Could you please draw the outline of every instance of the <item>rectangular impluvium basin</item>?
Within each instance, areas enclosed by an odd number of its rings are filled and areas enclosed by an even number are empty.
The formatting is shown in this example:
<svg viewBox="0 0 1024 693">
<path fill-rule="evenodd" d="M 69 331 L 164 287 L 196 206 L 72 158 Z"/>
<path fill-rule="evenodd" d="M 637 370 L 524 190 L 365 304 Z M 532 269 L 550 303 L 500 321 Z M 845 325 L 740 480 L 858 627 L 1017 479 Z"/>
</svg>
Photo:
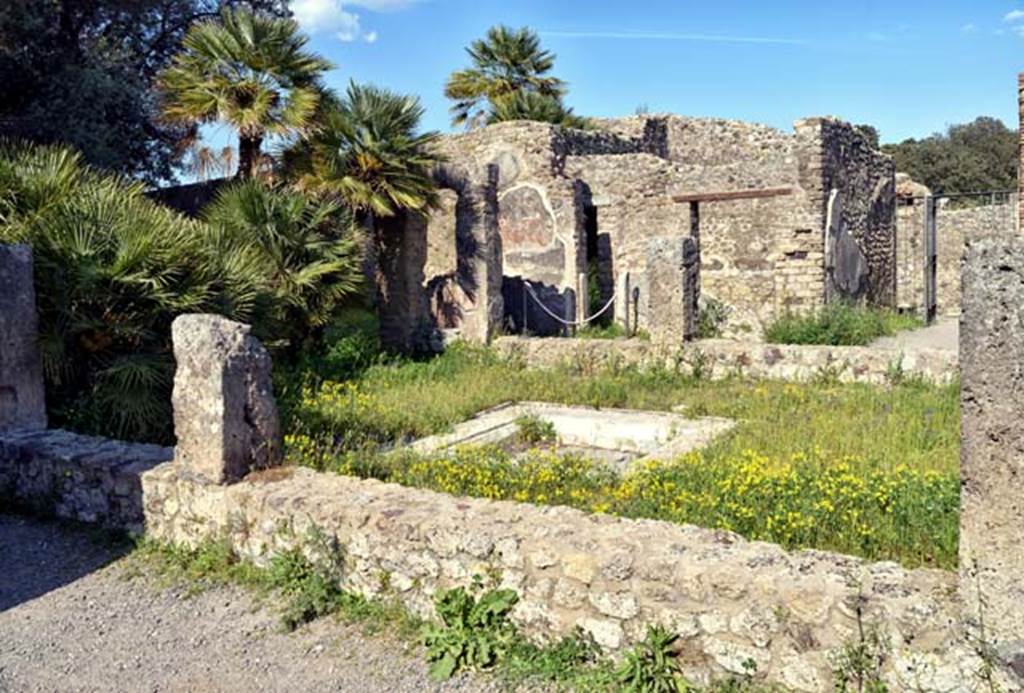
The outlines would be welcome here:
<svg viewBox="0 0 1024 693">
<path fill-rule="evenodd" d="M 733 427 L 735 423 L 729 419 L 708 417 L 689 419 L 677 413 L 618 409 L 603 409 L 538 402 L 506 403 L 481 412 L 469 420 L 455 426 L 451 433 L 427 437 L 413 442 L 410 447 L 419 453 L 443 453 L 461 445 L 501 444 L 514 438 L 519 432 L 520 422 L 527 418 L 544 421 L 553 429 L 557 451 L 571 452 L 603 461 L 623 471 L 637 461 L 648 459 L 667 461 L 682 454 L 706 446 L 715 438 Z"/>
</svg>

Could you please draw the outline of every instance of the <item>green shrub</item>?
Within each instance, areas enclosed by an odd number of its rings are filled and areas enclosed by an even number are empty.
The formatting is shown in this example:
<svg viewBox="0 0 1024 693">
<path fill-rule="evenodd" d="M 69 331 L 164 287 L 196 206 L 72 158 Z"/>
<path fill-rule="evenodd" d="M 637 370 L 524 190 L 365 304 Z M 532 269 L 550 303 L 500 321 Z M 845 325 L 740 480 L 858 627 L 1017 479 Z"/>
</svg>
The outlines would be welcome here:
<svg viewBox="0 0 1024 693">
<path fill-rule="evenodd" d="M 671 633 L 659 626 L 650 626 L 647 631 L 645 639 L 628 651 L 616 673 L 618 682 L 624 692 L 635 693 L 676 693 L 690 688 L 684 682 L 674 649 L 678 635 Z"/>
<path fill-rule="evenodd" d="M 557 433 L 553 424 L 535 415 L 523 415 L 516 419 L 515 423 L 516 427 L 516 440 L 521 443 L 530 444 L 536 444 L 544 442 L 554 441 L 557 437 Z"/>
<path fill-rule="evenodd" d="M 84 432 L 136 440 L 172 442 L 170 395 L 174 367 L 169 326 L 177 314 L 210 311 L 255 324 L 256 331 L 274 346 L 292 351 L 327 323 L 340 302 L 356 289 L 361 275 L 356 244 L 343 215 L 333 204 L 307 202 L 299 196 L 251 183 L 226 190 L 209 215 L 213 226 L 184 218 L 146 198 L 141 184 L 98 173 L 83 165 L 79 156 L 68 149 L 0 143 L 0 242 L 25 242 L 33 245 L 41 348 L 52 424 Z"/>
<path fill-rule="evenodd" d="M 892 335 L 902 330 L 912 329 L 921 325 L 919 319 L 887 310 L 839 301 L 829 304 L 816 311 L 806 314 L 785 314 L 765 327 L 764 334 L 767 342 L 782 344 L 865 345 L 880 337 Z"/>
<path fill-rule="evenodd" d="M 227 313 L 248 316 L 256 333 L 271 347 L 285 348 L 290 355 L 297 355 L 303 346 L 315 341 L 334 316 L 339 306 L 359 291 L 362 278 L 360 241 L 351 214 L 333 201 L 308 198 L 298 193 L 252 180 L 234 184 L 223 190 L 203 214 L 209 227 L 208 240 L 213 274 L 228 301 L 223 305 Z"/>
<path fill-rule="evenodd" d="M 493 590 L 482 593 L 478 598 L 464 588 L 459 587 L 441 593 L 435 600 L 435 608 L 441 624 L 427 624 L 424 629 L 424 643 L 427 649 L 430 677 L 436 680 L 445 680 L 461 669 L 487 669 L 498 663 L 520 637 L 509 618 L 512 609 L 518 601 L 518 595 L 512 590 Z M 480 592 L 478 583 L 473 592 Z"/>
<path fill-rule="evenodd" d="M 699 301 L 697 327 L 697 337 L 701 339 L 708 339 L 720 337 L 724 326 L 727 321 L 732 309 L 726 304 L 710 296 L 702 296 Z"/>
</svg>

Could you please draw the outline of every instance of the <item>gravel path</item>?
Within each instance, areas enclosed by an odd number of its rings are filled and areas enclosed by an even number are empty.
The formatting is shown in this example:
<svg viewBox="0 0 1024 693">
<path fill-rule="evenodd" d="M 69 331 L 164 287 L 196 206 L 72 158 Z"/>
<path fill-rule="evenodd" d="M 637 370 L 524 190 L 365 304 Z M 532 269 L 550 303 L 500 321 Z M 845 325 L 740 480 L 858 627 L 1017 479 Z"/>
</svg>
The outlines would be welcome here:
<svg viewBox="0 0 1024 693">
<path fill-rule="evenodd" d="M 872 346 L 900 349 L 913 348 L 935 348 L 951 350 L 955 351 L 959 349 L 959 319 L 954 317 L 942 317 L 932 325 L 914 330 L 901 332 L 891 337 L 880 338 L 873 342 Z"/>
<path fill-rule="evenodd" d="M 418 648 L 384 636 L 365 636 L 358 627 L 325 618 L 290 634 L 281 632 L 277 616 L 238 588 L 215 588 L 190 597 L 181 589 L 159 588 L 151 578 L 128 579 L 123 551 L 84 529 L 0 514 L 0 692 L 43 691 L 160 691 L 360 691 L 498 691 L 499 682 L 482 677 L 463 677 L 440 686 L 429 682 Z"/>
</svg>

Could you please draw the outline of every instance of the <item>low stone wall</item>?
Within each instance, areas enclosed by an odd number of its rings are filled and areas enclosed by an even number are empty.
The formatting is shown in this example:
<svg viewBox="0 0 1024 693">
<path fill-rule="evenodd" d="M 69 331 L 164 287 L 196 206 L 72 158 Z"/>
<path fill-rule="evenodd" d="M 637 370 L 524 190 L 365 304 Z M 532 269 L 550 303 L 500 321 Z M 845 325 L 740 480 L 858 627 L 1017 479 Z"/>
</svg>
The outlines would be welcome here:
<svg viewBox="0 0 1024 693">
<path fill-rule="evenodd" d="M 958 374 L 958 353 L 954 350 L 914 348 L 902 350 L 892 348 L 806 345 L 781 345 L 725 340 L 700 340 L 677 347 L 668 347 L 639 339 L 617 340 L 502 337 L 494 341 L 494 348 L 506 357 L 520 359 L 527 367 L 544 368 L 567 366 L 587 371 L 602 367 L 623 366 L 662 366 L 692 372 L 698 368 L 706 377 L 719 378 L 741 375 L 749 377 L 801 381 L 824 377 L 850 382 L 887 383 L 899 372 L 904 376 L 918 376 L 939 382 L 951 382 Z"/>
<path fill-rule="evenodd" d="M 6 506 L 22 507 L 48 515 L 141 533 L 143 529 L 142 489 L 141 474 L 173 458 L 173 449 L 152 445 L 127 443 L 77 434 L 61 430 L 22 430 L 0 433 L 0 511 Z"/>
<path fill-rule="evenodd" d="M 298 544 L 313 526 L 337 539 L 346 557 L 344 587 L 369 596 L 393 596 L 421 615 L 430 616 L 435 591 L 469 583 L 474 575 L 495 576 L 502 586 L 517 590 L 522 599 L 513 615 L 529 633 L 546 638 L 569 634 L 577 626 L 592 634 L 598 643 L 613 652 L 642 637 L 648 624 L 661 623 L 681 634 L 685 674 L 697 681 L 744 671 L 744 661 L 754 661 L 759 674 L 800 691 L 824 691 L 830 684 L 829 654 L 856 636 L 858 608 L 865 624 L 880 624 L 894 642 L 888 675 L 895 690 L 907 690 L 915 680 L 927 690 L 954 690 L 979 663 L 957 640 L 956 574 L 939 570 L 908 571 L 892 563 L 868 564 L 853 558 L 812 551 L 788 553 L 776 545 L 745 541 L 736 534 L 656 521 L 626 520 L 561 508 L 463 498 L 389 484 L 301 470 L 279 470 L 269 477 L 255 476 L 229 487 L 198 482 L 173 465 L 162 465 L 143 475 L 147 533 L 160 539 L 193 545 L 209 536 L 224 534 L 243 555 L 262 563 L 278 550 Z"/>
</svg>

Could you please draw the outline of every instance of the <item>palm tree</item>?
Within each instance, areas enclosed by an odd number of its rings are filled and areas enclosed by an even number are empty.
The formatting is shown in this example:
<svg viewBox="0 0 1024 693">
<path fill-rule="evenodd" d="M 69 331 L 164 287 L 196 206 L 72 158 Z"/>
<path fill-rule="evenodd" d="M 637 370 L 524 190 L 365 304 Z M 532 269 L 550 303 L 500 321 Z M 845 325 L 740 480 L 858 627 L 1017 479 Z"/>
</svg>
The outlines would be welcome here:
<svg viewBox="0 0 1024 693">
<path fill-rule="evenodd" d="M 296 21 L 258 14 L 247 8 L 225 9 L 218 20 L 203 21 L 192 26 L 183 42 L 183 49 L 157 79 L 163 95 L 163 111 L 169 121 L 193 125 L 223 121 L 238 133 L 238 177 L 251 177 L 260 165 L 262 142 L 268 134 L 286 136 L 306 134 L 309 130 L 321 98 L 319 79 L 332 65 L 305 48 L 308 38 L 300 33 Z"/>
<path fill-rule="evenodd" d="M 502 98 L 520 91 L 537 93 L 549 97 L 561 98 L 565 91 L 565 84 L 559 79 L 546 75 L 554 66 L 555 55 L 541 48 L 539 36 L 527 27 L 515 29 L 500 25 L 488 30 L 486 38 L 474 41 L 466 50 L 473 62 L 473 67 L 455 72 L 450 76 L 445 88 L 445 95 L 456 102 L 452 108 L 453 124 L 474 127 L 486 121 L 491 106 Z"/>
<path fill-rule="evenodd" d="M 341 200 L 365 220 L 375 217 L 393 217 L 406 211 L 423 212 L 435 203 L 436 197 L 432 171 L 439 158 L 430 149 L 439 136 L 435 132 L 418 133 L 418 125 L 425 111 L 416 97 L 401 95 L 375 86 L 350 83 L 344 98 L 325 102 L 318 129 L 307 141 L 300 142 L 285 154 L 285 162 L 300 189 Z"/>
<path fill-rule="evenodd" d="M 432 147 L 438 136 L 434 132 L 420 133 L 418 129 L 424 110 L 418 99 L 373 86 L 351 83 L 343 97 L 325 104 L 318 129 L 308 140 L 301 141 L 284 155 L 285 169 L 301 190 L 339 200 L 355 211 L 362 224 L 371 231 L 373 246 L 367 271 L 376 273 L 377 304 L 382 326 L 405 321 L 403 298 L 410 294 L 416 279 L 408 274 L 417 262 L 406 257 L 417 246 L 405 237 L 410 216 L 423 216 L 438 201 L 432 171 L 440 159 Z"/>
<path fill-rule="evenodd" d="M 510 121 L 525 120 L 552 123 L 572 128 L 583 129 L 590 127 L 590 122 L 586 118 L 576 115 L 571 108 L 567 108 L 559 97 L 545 95 L 534 92 L 520 91 L 495 100 L 487 120 L 488 124 Z"/>
</svg>

